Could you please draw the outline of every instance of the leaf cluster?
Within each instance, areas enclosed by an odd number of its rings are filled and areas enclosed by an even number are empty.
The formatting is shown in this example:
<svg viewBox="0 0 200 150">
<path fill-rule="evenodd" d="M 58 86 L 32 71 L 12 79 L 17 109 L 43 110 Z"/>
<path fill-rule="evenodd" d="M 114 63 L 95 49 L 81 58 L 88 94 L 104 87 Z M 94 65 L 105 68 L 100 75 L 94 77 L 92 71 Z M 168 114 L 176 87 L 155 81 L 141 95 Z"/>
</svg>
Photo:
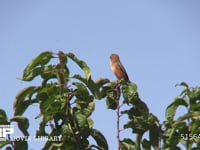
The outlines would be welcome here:
<svg viewBox="0 0 200 150">
<path fill-rule="evenodd" d="M 181 149 L 179 145 L 181 144 L 188 149 L 193 150 L 200 149 L 200 97 L 200 87 L 190 88 L 187 84 L 183 82 L 178 86 L 182 86 L 185 88 L 180 95 L 180 96 L 175 98 L 173 102 L 167 107 L 166 112 L 166 121 L 164 122 L 165 128 L 163 135 L 163 142 L 164 140 L 163 148 L 166 149 Z M 185 114 L 178 116 L 176 115 L 179 108 L 185 110 Z"/>
<path fill-rule="evenodd" d="M 95 108 L 95 99 L 101 99 L 103 91 L 102 86 L 110 81 L 107 79 L 100 79 L 97 81 L 93 81 L 91 77 L 91 73 L 90 69 L 84 61 L 80 60 L 72 53 L 64 53 L 62 52 L 54 53 L 50 51 L 45 51 L 40 54 L 29 63 L 24 70 L 21 80 L 26 81 L 31 81 L 39 76 L 42 80 L 41 85 L 37 86 L 30 86 L 22 90 L 18 93 L 14 102 L 14 116 L 8 121 L 6 114 L 2 109 L 1 112 L 0 124 L 9 124 L 12 122 L 16 122 L 24 136 L 29 136 L 28 127 L 29 129 L 29 119 L 24 116 L 24 114 L 30 105 L 37 103 L 40 111 L 36 117 L 36 119 L 41 118 L 40 124 L 35 136 L 38 137 L 44 136 L 51 137 L 57 136 L 61 141 L 47 141 L 42 149 L 57 149 L 78 150 L 93 149 L 93 147 L 100 150 L 101 149 L 107 150 L 108 146 L 107 142 L 101 132 L 93 128 L 93 121 L 90 117 Z M 0 148 L 7 144 L 11 144 L 13 149 L 22 149 L 20 148 L 28 149 L 28 144 L 26 140 L 19 142 L 8 141 L 1 142 Z M 82 69 L 84 76 L 77 74 L 71 75 L 69 70 L 74 68 L 68 68 L 68 61 L 69 59 Z M 89 137 L 93 138 L 96 144 L 90 144 L 88 139 Z M 59 60 L 57 64 L 50 63 L 55 59 Z"/>
<path fill-rule="evenodd" d="M 184 89 L 180 96 L 176 97 L 172 103 L 166 109 L 166 119 L 162 124 L 155 115 L 151 113 L 147 105 L 140 97 L 135 83 L 119 80 L 110 82 L 107 78 L 101 78 L 95 81 L 92 78 L 90 69 L 86 63 L 78 58 L 72 53 L 65 53 L 61 51 L 54 53 L 50 51 L 46 51 L 41 53 L 28 64 L 24 70 L 21 80 L 31 82 L 36 78 L 40 77 L 41 81 L 41 85 L 34 85 L 24 88 L 18 93 L 14 102 L 14 116 L 8 120 L 6 112 L 0 108 L 0 125 L 8 125 L 16 122 L 19 129 L 25 137 L 29 137 L 29 127 L 31 127 L 29 120 L 34 118 L 28 118 L 24 115 L 28 108 L 34 104 L 40 108 L 35 119 L 41 119 L 40 123 L 35 135 L 38 138 L 43 136 L 48 137 L 59 137 L 60 140 L 54 141 L 47 141 L 44 145 L 42 149 L 55 150 L 107 150 L 109 149 L 107 141 L 103 134 L 99 130 L 94 128 L 94 123 L 91 117 L 95 109 L 95 100 L 105 100 L 107 108 L 117 112 L 117 130 L 118 150 L 149 150 L 153 149 L 158 150 L 173 150 L 180 149 L 181 144 L 189 150 L 195 150 L 200 149 L 200 116 L 200 87 L 191 88 L 185 83 L 180 84 Z M 9 150 L 28 150 L 28 142 L 26 138 L 17 141 L 13 141 L 8 138 L 6 141 L 0 141 L 0 148 L 5 148 Z M 82 71 L 84 75 L 76 74 L 71 74 L 73 68 L 70 68 L 69 61 L 75 63 Z M 121 138 L 120 133 L 130 128 L 135 138 L 129 137 Z M 123 129 L 119 129 L 120 119 L 123 116 L 127 116 L 128 120 L 123 125 Z M 185 114 L 181 115 L 176 114 L 179 108 L 185 109 Z M 93 138 L 94 143 L 88 139 Z M 121 108 L 126 105 L 125 109 Z"/>
</svg>

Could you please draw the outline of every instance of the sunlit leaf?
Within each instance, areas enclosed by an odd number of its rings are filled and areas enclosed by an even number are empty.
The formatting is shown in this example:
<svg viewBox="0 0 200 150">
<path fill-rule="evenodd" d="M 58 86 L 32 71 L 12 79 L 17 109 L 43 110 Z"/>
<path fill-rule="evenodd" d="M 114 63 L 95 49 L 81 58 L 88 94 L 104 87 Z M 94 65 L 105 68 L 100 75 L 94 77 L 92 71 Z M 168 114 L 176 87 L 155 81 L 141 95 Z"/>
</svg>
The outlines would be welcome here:
<svg viewBox="0 0 200 150">
<path fill-rule="evenodd" d="M 135 96 L 136 96 L 137 92 L 137 85 L 133 83 L 126 82 L 122 82 L 122 92 L 125 100 L 124 101 L 128 103 L 131 103 L 133 101 Z"/>
<path fill-rule="evenodd" d="M 167 107 L 166 112 L 166 117 L 169 122 L 173 121 L 174 117 L 176 113 L 176 111 L 179 106 L 183 106 L 187 107 L 188 105 L 185 100 L 184 100 L 180 98 L 175 98 L 173 102 Z"/>
<path fill-rule="evenodd" d="M 48 63 L 53 56 L 52 57 L 52 52 L 48 51 L 47 51 L 40 53 L 37 57 L 32 60 L 26 67 L 23 74 L 23 78 L 22 79 L 26 81 L 28 81 L 32 80 L 37 74 L 38 76 L 41 71 L 41 69 L 36 71 L 36 70 L 33 72 L 32 73 L 33 69 L 34 69 L 39 66 L 39 67 L 43 66 Z"/>
<path fill-rule="evenodd" d="M 141 119 L 147 120 L 149 116 L 149 110 L 147 106 L 144 102 L 139 99 L 136 101 L 135 100 L 133 107 L 132 106 L 129 110 L 125 110 L 120 113 L 125 114 L 127 114 L 130 120 L 131 119 L 135 117 L 137 117 Z"/>
<path fill-rule="evenodd" d="M 97 86 L 95 88 L 96 91 L 95 94 L 96 92 L 95 97 L 98 99 L 103 99 L 106 95 L 105 86 L 104 85 L 110 82 L 109 80 L 104 78 L 101 78 L 99 79 L 95 82 Z"/>
<path fill-rule="evenodd" d="M 124 138 L 123 141 L 120 141 L 120 146 L 121 150 L 136 150 L 136 143 L 130 139 L 128 138 Z"/>
<path fill-rule="evenodd" d="M 197 134 L 199 136 L 200 136 L 200 128 L 199 130 L 200 124 L 200 119 L 196 120 L 197 119 L 193 119 L 190 126 L 191 134 L 194 134 L 192 135 Z M 199 140 L 199 142 L 200 142 L 200 141 Z M 200 138 L 200 137 L 199 137 L 199 138 Z"/>
<path fill-rule="evenodd" d="M 90 96 L 86 86 L 85 87 L 82 83 L 76 82 L 74 82 L 73 85 L 77 87 L 74 93 L 77 98 L 83 101 L 89 101 L 86 99 Z M 91 101 L 90 99 L 89 102 Z"/>
<path fill-rule="evenodd" d="M 200 109 L 200 87 L 196 87 L 192 89 L 192 90 L 187 92 L 186 94 L 189 98 L 189 101 L 191 105 L 191 108 L 190 108 L 193 112 L 195 110 L 199 111 Z"/>
<path fill-rule="evenodd" d="M 85 78 L 77 74 L 76 74 L 72 77 L 76 79 L 77 79 L 85 84 L 87 87 L 95 97 L 95 98 L 99 99 L 103 98 L 101 97 L 100 88 L 102 87 L 98 87 L 102 85 L 99 83 L 95 83 L 90 77 L 88 80 Z"/>
<path fill-rule="evenodd" d="M 50 142 L 52 143 L 50 147 L 49 146 L 49 150 L 54 150 L 56 147 L 56 149 L 61 147 L 63 144 L 64 143 L 54 143 Z"/>
<path fill-rule="evenodd" d="M 89 100 L 85 101 L 82 101 L 78 99 L 74 102 L 76 102 L 76 106 L 82 113 L 88 117 L 91 115 L 95 108 L 95 102 L 94 102 L 92 97 L 90 98 L 91 97 L 87 97 L 93 101 L 89 102 L 86 102 Z"/>
<path fill-rule="evenodd" d="M 178 126 L 176 125 L 180 123 L 180 122 L 187 121 L 189 119 L 198 119 L 200 122 L 200 112 L 189 112 L 185 114 L 177 118 L 178 119 L 174 121 L 172 125 L 174 126 Z"/>
<path fill-rule="evenodd" d="M 89 128 L 93 128 L 94 124 L 94 121 L 92 119 L 88 118 L 87 117 Z"/>
<path fill-rule="evenodd" d="M 154 115 L 155 114 L 149 113 L 148 120 L 151 124 L 158 123 L 159 123 L 159 119 Z"/>
<path fill-rule="evenodd" d="M 54 101 L 54 98 L 50 97 L 46 100 L 41 102 L 40 109 L 43 115 L 54 115 L 58 112 L 59 112 L 65 107 L 65 103 L 61 101 Z"/>
<path fill-rule="evenodd" d="M 180 137 L 179 133 L 178 133 L 176 128 L 171 128 L 173 129 L 169 130 L 168 138 L 167 142 L 170 143 L 168 144 L 174 146 L 178 144 Z"/>
<path fill-rule="evenodd" d="M 67 53 L 67 56 L 73 60 L 84 72 L 85 74 L 86 80 L 89 80 L 91 76 L 91 73 L 90 69 L 84 61 L 80 60 L 72 53 Z"/>
<path fill-rule="evenodd" d="M 88 118 L 84 115 L 78 112 L 76 114 L 75 112 L 75 117 L 77 124 L 78 122 L 78 127 L 81 128 L 86 128 L 84 127 L 88 126 L 87 119 Z"/>
<path fill-rule="evenodd" d="M 95 105 L 94 101 L 94 97 L 91 95 L 90 94 L 87 88 L 84 84 L 76 82 L 74 82 L 73 85 L 74 85 L 78 88 L 75 89 L 74 95 L 77 99 L 75 100 L 77 108 L 85 115 L 88 116 L 92 115 L 91 114 L 94 110 Z"/>
<path fill-rule="evenodd" d="M 49 80 L 50 79 L 56 78 L 56 75 L 57 65 L 44 65 L 46 66 L 39 67 L 37 68 L 41 68 L 40 73 L 39 71 L 39 75 L 41 75 L 41 76 L 45 81 L 45 82 Z"/>
<path fill-rule="evenodd" d="M 30 81 L 34 79 L 36 77 L 42 74 L 44 69 L 44 67 L 39 67 L 32 69 L 29 73 L 29 74 L 24 75 L 23 78 L 18 78 L 21 80 L 26 81 Z"/>
</svg>

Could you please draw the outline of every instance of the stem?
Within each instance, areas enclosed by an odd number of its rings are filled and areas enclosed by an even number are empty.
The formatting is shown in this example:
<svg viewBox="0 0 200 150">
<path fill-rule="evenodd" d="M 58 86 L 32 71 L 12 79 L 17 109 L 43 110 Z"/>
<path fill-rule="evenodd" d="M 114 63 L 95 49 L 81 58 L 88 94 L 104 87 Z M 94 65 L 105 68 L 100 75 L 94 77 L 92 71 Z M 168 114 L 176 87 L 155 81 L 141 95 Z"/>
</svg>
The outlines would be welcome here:
<svg viewBox="0 0 200 150">
<path fill-rule="evenodd" d="M 190 126 L 191 122 L 190 124 L 190 118 L 188 118 L 187 121 L 188 133 L 187 133 L 189 136 L 190 132 Z M 190 144 L 190 140 L 191 139 L 187 138 L 186 143 L 186 150 L 189 150 Z M 189 112 L 189 107 L 187 108 L 188 110 L 188 114 Z"/>
<path fill-rule="evenodd" d="M 117 136 L 118 150 L 120 150 L 120 130 L 121 132 L 120 127 L 120 118 L 121 116 L 120 111 L 120 107 L 123 106 L 119 104 L 120 97 L 121 93 L 120 89 L 120 85 L 121 84 L 117 83 L 115 89 L 116 93 L 116 97 L 115 101 L 117 105 L 117 112 L 116 110 L 117 116 Z"/>
<path fill-rule="evenodd" d="M 117 140 L 118 146 L 118 150 L 120 150 L 120 108 L 119 103 L 118 101 L 117 112 Z"/>
<path fill-rule="evenodd" d="M 158 149 L 161 150 L 161 144 L 162 138 L 163 134 L 162 136 L 163 132 L 162 131 L 162 124 L 159 124 L 160 133 L 158 139 L 159 139 L 158 142 Z"/>
<path fill-rule="evenodd" d="M 140 145 L 142 137 L 143 134 L 139 133 L 138 132 L 136 139 L 136 148 L 137 150 L 141 150 Z"/>
</svg>

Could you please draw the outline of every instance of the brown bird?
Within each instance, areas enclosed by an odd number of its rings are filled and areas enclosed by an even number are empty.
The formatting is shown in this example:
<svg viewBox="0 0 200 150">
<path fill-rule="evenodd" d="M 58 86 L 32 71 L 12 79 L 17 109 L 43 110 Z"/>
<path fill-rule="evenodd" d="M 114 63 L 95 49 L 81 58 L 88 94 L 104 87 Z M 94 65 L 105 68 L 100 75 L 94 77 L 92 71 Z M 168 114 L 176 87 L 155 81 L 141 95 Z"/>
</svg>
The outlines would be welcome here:
<svg viewBox="0 0 200 150">
<path fill-rule="evenodd" d="M 129 79 L 128 75 L 125 69 L 120 60 L 119 56 L 116 54 L 111 54 L 110 59 L 110 63 L 111 69 L 114 73 L 116 77 L 120 80 L 120 79 L 124 79 L 125 81 L 130 82 Z"/>
</svg>

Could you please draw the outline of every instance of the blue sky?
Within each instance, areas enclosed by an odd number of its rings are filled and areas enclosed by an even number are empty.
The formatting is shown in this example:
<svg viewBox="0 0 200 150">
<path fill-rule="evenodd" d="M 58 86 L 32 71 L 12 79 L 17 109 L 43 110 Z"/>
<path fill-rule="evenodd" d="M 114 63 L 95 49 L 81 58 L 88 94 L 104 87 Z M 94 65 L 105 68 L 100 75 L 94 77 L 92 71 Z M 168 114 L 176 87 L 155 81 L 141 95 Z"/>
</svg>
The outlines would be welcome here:
<svg viewBox="0 0 200 150">
<path fill-rule="evenodd" d="M 175 87 L 175 84 L 185 81 L 191 86 L 195 86 L 200 85 L 200 43 L 200 9 L 199 11 L 200 2 L 197 0 L 190 1 L 182 0 L 173 1 L 143 0 L 139 1 L 133 0 L 121 1 L 107 0 L 95 1 L 90 0 L 82 1 L 48 0 L 38 1 L 40 0 L 28 1 L 23 0 L 13 1 L 6 0 L 0 2 L 0 45 L 1 55 L 0 64 L 1 68 L 0 89 L 0 107 L 6 110 L 10 118 L 13 114 L 12 105 L 16 95 L 19 91 L 29 85 L 39 84 L 38 80 L 28 84 L 16 79 L 22 76 L 23 69 L 30 61 L 41 52 L 45 50 L 72 52 L 89 65 L 92 71 L 92 75 L 93 79 L 104 77 L 112 80 L 116 79 L 110 69 L 109 62 L 109 57 L 111 53 L 118 53 L 129 75 L 129 78 L 138 85 L 140 97 L 147 103 L 151 112 L 155 114 L 163 122 L 165 115 L 165 108 L 170 104 L 174 97 L 179 95 L 182 87 Z M 116 112 L 106 109 L 105 101 L 97 101 L 96 109 L 92 117 L 95 123 L 95 127 L 103 132 L 109 143 L 110 149 L 116 149 Z M 33 106 L 25 115 L 34 118 L 37 113 L 37 106 Z M 29 149 L 39 149 L 41 145 L 39 142 L 32 142 Z M 35 128 L 38 121 L 34 120 L 30 128 L 30 132 Z M 72 68 L 73 72 L 80 71 Z M 184 114 L 181 110 L 179 113 Z M 126 136 L 125 132 L 122 136 Z"/>
</svg>

